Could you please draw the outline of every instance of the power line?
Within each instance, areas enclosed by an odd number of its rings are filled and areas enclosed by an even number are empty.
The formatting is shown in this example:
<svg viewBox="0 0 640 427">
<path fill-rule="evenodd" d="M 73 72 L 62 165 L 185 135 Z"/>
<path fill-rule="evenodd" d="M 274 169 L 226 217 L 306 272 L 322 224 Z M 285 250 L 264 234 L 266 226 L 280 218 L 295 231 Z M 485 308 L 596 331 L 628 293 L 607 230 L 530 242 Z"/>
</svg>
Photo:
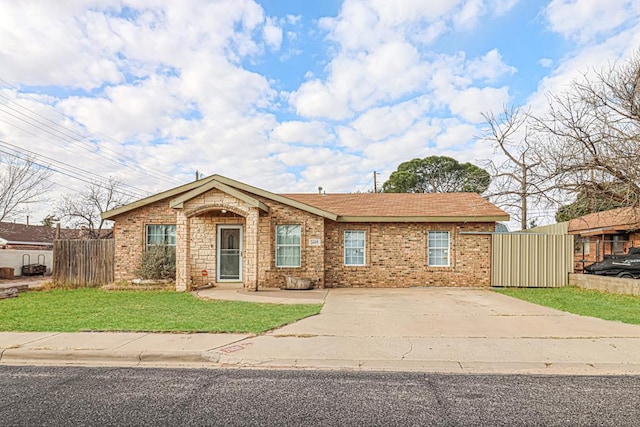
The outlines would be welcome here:
<svg viewBox="0 0 640 427">
<path fill-rule="evenodd" d="M 89 175 L 101 180 L 106 181 L 109 180 L 100 175 L 94 173 L 57 160 L 49 157 L 20 147 L 3 140 L 0 140 L 0 144 L 8 147 L 16 152 L 26 153 L 29 158 L 35 158 L 44 159 L 51 163 L 59 165 L 66 170 L 76 173 L 81 173 L 84 175 Z M 123 183 L 122 185 L 129 188 L 140 195 L 148 195 L 149 192 L 139 188 Z"/>
<path fill-rule="evenodd" d="M 7 105 L 4 106 L 21 115 L 21 118 L 2 109 L 3 112 L 40 130 L 48 133 L 60 139 L 66 138 L 66 142 L 82 147 L 93 155 L 114 162 L 118 165 L 145 171 L 149 175 L 171 184 L 175 184 L 179 181 L 172 177 L 157 172 L 143 165 L 136 164 L 135 166 L 130 163 L 136 163 L 135 160 L 116 151 L 103 147 L 99 147 L 92 141 L 89 143 L 84 141 L 89 138 L 76 131 L 65 127 L 41 114 L 26 107 L 14 100 L 4 95 L 0 94 L 1 97 L 14 104 L 26 111 L 44 120 L 38 120 Z M 51 106 L 40 101 L 27 94 L 22 94 L 37 103 L 48 108 L 61 117 L 65 119 L 78 123 L 76 120 L 66 116 Z M 86 129 L 115 143 L 121 146 L 121 143 L 113 138 L 103 133 L 94 130 L 84 125 L 79 123 L 81 125 Z M 0 77 L 0 82 L 19 93 L 19 89 L 9 83 Z M 52 134 L 51 131 L 56 132 L 64 136 L 64 138 L 59 135 Z M 101 149 L 99 154 L 94 151 L 97 148 Z M 46 128 L 52 129 L 50 131 L 46 130 Z M 30 122 L 22 117 L 26 117 Z M 53 126 L 49 125 L 50 122 Z"/>
<path fill-rule="evenodd" d="M 50 126 L 45 124 L 44 127 L 32 123 L 24 118 L 11 113 L 0 108 L 2 112 L 56 138 L 61 139 L 67 143 L 78 146 L 78 143 L 87 144 L 77 140 L 78 139 L 70 140 L 64 139 L 59 135 L 68 136 L 64 133 Z M 67 150 L 67 147 L 48 139 L 21 127 L 9 121 L 0 118 L 1 121 L 22 131 L 35 137 L 58 146 Z M 115 158 L 106 156 L 102 154 L 91 151 L 91 154 L 100 158 L 111 161 L 120 166 L 131 167 L 126 163 L 124 163 Z M 98 162 L 94 159 L 84 156 L 87 159 L 99 165 L 103 165 L 103 163 Z M 19 112 L 18 113 L 30 120 L 34 120 L 38 123 L 42 123 L 27 116 Z M 149 174 L 154 175 L 158 178 L 166 180 L 163 175 L 155 174 Z M 96 148 L 95 146 L 91 145 L 92 150 Z M 8 107 L 15 111 L 15 109 Z M 144 169 L 141 166 L 140 169 Z"/>
<path fill-rule="evenodd" d="M 8 149 L 13 151 L 7 151 L 7 148 L 4 149 L 0 148 L 0 152 L 23 161 L 30 161 L 35 165 L 53 172 L 78 180 L 87 184 L 94 185 L 104 189 L 108 189 L 105 183 L 108 179 L 93 173 L 75 168 L 64 163 L 56 161 L 45 156 L 34 154 L 25 155 L 21 150 L 9 147 Z M 117 192 L 134 198 L 140 198 L 148 195 L 148 192 L 140 193 L 138 189 L 126 191 L 120 189 L 116 189 Z M 47 164 L 42 162 L 41 157 L 52 161 L 56 164 Z M 81 174 L 88 174 L 93 176 L 94 180 L 87 179 Z M 7 146 L 4 142 L 0 141 L 0 145 Z M 126 184 L 121 185 L 131 187 Z M 29 153 L 33 153 L 26 150 Z"/>
</svg>

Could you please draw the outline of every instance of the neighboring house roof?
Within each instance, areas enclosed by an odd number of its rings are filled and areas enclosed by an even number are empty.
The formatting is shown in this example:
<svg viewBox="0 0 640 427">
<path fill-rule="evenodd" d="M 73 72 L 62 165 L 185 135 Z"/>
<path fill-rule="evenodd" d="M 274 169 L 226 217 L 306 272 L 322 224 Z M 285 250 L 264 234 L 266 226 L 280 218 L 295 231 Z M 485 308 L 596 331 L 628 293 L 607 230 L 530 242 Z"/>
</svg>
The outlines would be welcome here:
<svg viewBox="0 0 640 427">
<path fill-rule="evenodd" d="M 44 226 L 20 224 L 5 222 L 0 222 L 0 244 L 7 245 L 52 245 L 56 235 L 56 228 Z M 60 229 L 61 239 L 77 239 L 82 237 L 84 231 L 75 229 Z"/>
<path fill-rule="evenodd" d="M 484 222 L 509 221 L 509 215 L 486 200 L 476 193 L 425 193 L 418 194 L 400 193 L 306 194 L 276 194 L 218 175 L 213 176 L 172 189 L 104 213 L 102 219 L 110 219 L 118 215 L 164 199 L 174 197 L 170 202 L 170 206 L 177 209 L 183 208 L 184 203 L 214 188 L 240 198 L 251 205 L 266 211 L 270 209 L 252 195 L 263 197 L 339 222 L 456 222 L 469 221 Z"/>
<path fill-rule="evenodd" d="M 621 232 L 626 232 L 640 229 L 640 209 L 628 207 L 627 207 L 589 214 L 569 221 L 568 234 L 592 235 L 607 234 L 615 234 Z"/>
</svg>

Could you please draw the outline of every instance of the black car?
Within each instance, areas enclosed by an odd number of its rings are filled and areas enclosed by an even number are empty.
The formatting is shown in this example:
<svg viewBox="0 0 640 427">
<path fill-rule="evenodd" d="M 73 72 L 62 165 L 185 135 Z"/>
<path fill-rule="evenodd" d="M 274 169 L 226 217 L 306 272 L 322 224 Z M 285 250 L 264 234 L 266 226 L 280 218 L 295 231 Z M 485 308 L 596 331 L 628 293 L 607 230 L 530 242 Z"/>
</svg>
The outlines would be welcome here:
<svg viewBox="0 0 640 427">
<path fill-rule="evenodd" d="M 633 247 L 629 249 L 628 254 L 622 255 L 605 255 L 603 261 L 592 264 L 585 267 L 585 272 L 589 274 L 612 276 L 624 278 L 633 278 L 640 279 L 640 247 Z"/>
</svg>

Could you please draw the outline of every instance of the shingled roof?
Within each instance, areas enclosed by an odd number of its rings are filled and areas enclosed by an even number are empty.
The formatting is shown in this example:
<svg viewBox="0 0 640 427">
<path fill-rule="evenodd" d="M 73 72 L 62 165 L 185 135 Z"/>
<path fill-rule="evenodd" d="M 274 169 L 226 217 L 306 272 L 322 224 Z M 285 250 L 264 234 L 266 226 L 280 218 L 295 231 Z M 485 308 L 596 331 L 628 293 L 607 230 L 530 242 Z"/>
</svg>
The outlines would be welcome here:
<svg viewBox="0 0 640 427">
<path fill-rule="evenodd" d="M 382 218 L 427 217 L 438 218 L 436 217 L 462 218 L 495 217 L 494 221 L 508 220 L 508 215 L 503 211 L 476 193 L 356 193 L 354 194 L 283 194 L 283 196 L 333 213 L 344 218 L 378 217 Z"/>
<path fill-rule="evenodd" d="M 399 193 L 375 193 L 321 194 L 316 193 L 302 194 L 277 194 L 237 181 L 218 175 L 213 175 L 202 180 L 193 182 L 146 198 L 101 214 L 103 219 L 112 219 L 123 213 L 142 207 L 160 200 L 169 199 L 171 208 L 181 209 L 186 201 L 214 188 L 229 193 L 265 210 L 269 210 L 256 196 L 276 201 L 339 222 L 465 222 L 469 221 L 484 222 L 509 221 L 509 215 L 476 193 L 423 193 L 419 194 Z"/>
<path fill-rule="evenodd" d="M 20 224 L 7 222 L 0 222 L 0 243 L 9 244 L 53 245 L 53 240 L 55 239 L 56 229 L 49 226 Z M 77 239 L 82 237 L 82 230 L 70 229 L 60 229 L 62 239 Z"/>
<path fill-rule="evenodd" d="M 620 232 L 626 232 L 640 229 L 640 209 L 628 207 L 625 207 L 616 209 L 589 214 L 569 221 L 568 230 L 570 234 L 579 234 L 583 235 L 592 234 L 610 234 Z"/>
</svg>

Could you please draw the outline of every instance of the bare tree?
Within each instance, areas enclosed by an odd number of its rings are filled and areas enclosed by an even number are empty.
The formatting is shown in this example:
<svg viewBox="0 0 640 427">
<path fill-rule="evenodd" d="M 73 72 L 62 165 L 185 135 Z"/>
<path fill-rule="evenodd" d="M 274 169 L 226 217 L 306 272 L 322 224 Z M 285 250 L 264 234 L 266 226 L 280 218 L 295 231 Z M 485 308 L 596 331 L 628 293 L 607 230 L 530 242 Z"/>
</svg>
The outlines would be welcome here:
<svg viewBox="0 0 640 427">
<path fill-rule="evenodd" d="M 488 125 L 481 139 L 492 144 L 500 156 L 500 160 L 486 160 L 483 165 L 492 177 L 492 183 L 487 195 L 497 204 L 502 206 L 512 214 L 514 218 L 520 221 L 521 228 L 525 229 L 536 220 L 529 216 L 530 203 L 534 203 L 538 206 L 549 203 L 550 189 L 546 181 L 540 172 L 544 163 L 544 157 L 540 154 L 537 137 L 529 127 L 530 114 L 519 107 L 509 107 L 505 106 L 502 112 L 497 116 L 492 112 L 482 114 Z"/>
<path fill-rule="evenodd" d="M 586 75 L 579 81 L 575 81 L 565 93 L 548 95 L 549 109 L 547 114 L 534 120 L 536 129 L 546 135 L 549 142 L 546 147 L 547 173 L 557 189 L 590 196 L 594 210 L 599 206 L 640 206 L 640 52 L 623 64 L 611 66 L 598 72 L 591 78 Z"/>
<path fill-rule="evenodd" d="M 93 239 L 112 238 L 112 231 L 108 226 L 110 222 L 101 218 L 101 213 L 116 208 L 125 204 L 130 200 L 129 196 L 121 191 L 122 182 L 113 178 L 109 178 L 107 182 L 103 184 L 95 183 L 87 186 L 85 191 L 76 195 L 66 195 L 57 203 L 56 207 L 59 217 L 66 222 L 70 227 L 85 229 L 88 237 Z"/>
<path fill-rule="evenodd" d="M 52 183 L 48 181 L 51 175 L 51 170 L 35 163 L 33 159 L 29 158 L 20 158 L 15 156 L 7 155 L 0 158 L 0 221 L 8 219 L 14 218 L 23 212 L 26 206 L 43 200 L 48 190 L 50 190 Z"/>
</svg>

